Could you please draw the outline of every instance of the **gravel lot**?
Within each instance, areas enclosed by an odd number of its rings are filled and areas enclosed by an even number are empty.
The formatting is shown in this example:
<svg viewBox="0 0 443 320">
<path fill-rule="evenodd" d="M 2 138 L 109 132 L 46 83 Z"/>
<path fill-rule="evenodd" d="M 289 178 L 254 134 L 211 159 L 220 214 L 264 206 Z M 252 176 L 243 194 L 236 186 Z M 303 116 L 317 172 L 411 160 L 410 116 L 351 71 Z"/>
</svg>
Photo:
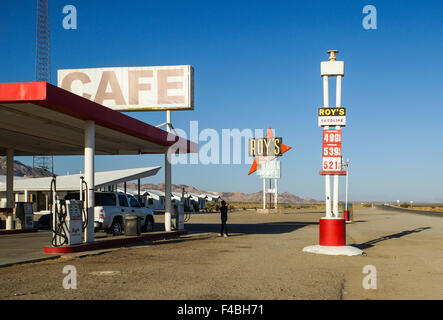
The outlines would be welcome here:
<svg viewBox="0 0 443 320">
<path fill-rule="evenodd" d="M 218 237 L 219 214 L 195 214 L 186 225 L 190 235 L 178 239 L 152 242 L 141 245 L 122 248 L 84 257 L 67 256 L 54 260 L 0 268 L 0 299 L 216 299 L 443 299 L 443 293 L 443 218 L 374 209 L 354 211 L 355 221 L 347 226 L 347 245 L 356 245 L 365 251 L 365 255 L 351 257 L 318 255 L 302 252 L 303 247 L 318 243 L 318 220 L 324 213 L 299 210 L 293 213 L 261 215 L 254 212 L 230 212 L 228 223 L 229 238 Z M 374 265 L 377 271 L 377 290 L 363 290 L 362 281 L 365 276 L 362 272 L 364 265 Z M 66 265 L 76 266 L 77 274 L 77 290 L 65 290 L 62 285 L 65 275 L 61 272 Z M 163 216 L 157 216 L 156 221 L 163 221 Z"/>
</svg>

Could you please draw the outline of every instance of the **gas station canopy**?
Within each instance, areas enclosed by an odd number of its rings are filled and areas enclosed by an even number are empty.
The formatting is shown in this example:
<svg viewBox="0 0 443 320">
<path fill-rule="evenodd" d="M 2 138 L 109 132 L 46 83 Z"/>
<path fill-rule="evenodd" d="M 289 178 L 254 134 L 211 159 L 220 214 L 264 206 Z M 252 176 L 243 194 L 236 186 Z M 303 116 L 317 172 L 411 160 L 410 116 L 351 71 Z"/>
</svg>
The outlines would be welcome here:
<svg viewBox="0 0 443 320">
<path fill-rule="evenodd" d="M 0 155 L 5 155 L 8 148 L 13 148 L 15 156 L 52 155 L 84 155 L 84 147 L 85 121 L 95 121 L 95 154 L 100 155 L 145 154 L 164 154 L 171 145 L 177 146 L 180 153 L 196 153 L 198 148 L 197 144 L 155 127 L 55 86 L 45 82 L 30 82 L 28 83 L 0 83 Z"/>
<path fill-rule="evenodd" d="M 171 171 L 167 153 L 172 145 L 173 153 L 194 153 L 198 151 L 198 145 L 185 139 L 111 109 L 61 88 L 57 87 L 45 82 L 32 82 L 30 83 L 0 83 L 0 155 L 6 155 L 7 162 L 6 189 L 7 229 L 11 229 L 13 222 L 11 213 L 14 206 L 13 189 L 14 191 L 13 162 L 14 156 L 55 155 L 84 155 L 84 180 L 88 186 L 88 218 L 85 231 L 85 242 L 94 242 L 94 200 L 95 178 L 94 155 L 165 154 L 165 188 L 166 194 L 170 194 L 171 181 Z M 170 197 L 167 197 L 165 208 L 165 231 L 171 231 Z"/>
<path fill-rule="evenodd" d="M 150 167 L 114 170 L 109 171 L 95 172 L 94 179 L 95 188 L 102 188 L 133 180 L 145 178 L 156 175 L 161 168 L 159 165 L 154 167 Z M 52 177 L 28 178 L 14 177 L 14 192 L 33 191 L 50 191 Z M 78 190 L 80 178 L 84 174 L 72 174 L 70 175 L 65 175 L 57 176 L 57 191 L 71 191 Z M 5 191 L 6 189 L 5 176 L 0 176 L 0 191 Z"/>
</svg>

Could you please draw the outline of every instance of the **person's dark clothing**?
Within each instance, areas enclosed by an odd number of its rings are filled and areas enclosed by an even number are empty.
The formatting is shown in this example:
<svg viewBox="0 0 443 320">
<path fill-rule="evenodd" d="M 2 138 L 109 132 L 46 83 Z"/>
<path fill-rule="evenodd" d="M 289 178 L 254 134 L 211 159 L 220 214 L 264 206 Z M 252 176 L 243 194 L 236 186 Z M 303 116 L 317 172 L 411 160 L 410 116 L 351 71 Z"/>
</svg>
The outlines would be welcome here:
<svg viewBox="0 0 443 320">
<path fill-rule="evenodd" d="M 227 213 L 228 209 L 227 206 L 223 206 L 220 208 L 221 214 L 221 219 L 225 221 L 227 221 Z"/>
<path fill-rule="evenodd" d="M 222 235 L 224 234 L 228 235 L 228 233 L 226 223 L 228 219 L 227 212 L 227 206 L 223 206 L 220 208 L 221 216 L 221 230 L 220 234 Z"/>
</svg>

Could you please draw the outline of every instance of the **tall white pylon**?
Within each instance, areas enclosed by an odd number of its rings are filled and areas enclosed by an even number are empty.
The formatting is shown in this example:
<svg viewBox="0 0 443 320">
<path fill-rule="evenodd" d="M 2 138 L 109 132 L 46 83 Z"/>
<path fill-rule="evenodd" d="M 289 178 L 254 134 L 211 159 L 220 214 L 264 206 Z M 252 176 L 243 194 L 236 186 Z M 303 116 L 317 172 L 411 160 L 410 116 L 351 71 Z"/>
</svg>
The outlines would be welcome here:
<svg viewBox="0 0 443 320">
<path fill-rule="evenodd" d="M 319 226 L 319 245 L 315 245 L 306 247 L 302 251 L 307 252 L 332 255 L 360 255 L 364 252 L 359 249 L 351 246 L 346 246 L 346 228 L 345 219 L 339 217 L 338 201 L 339 193 L 339 175 L 342 173 L 338 171 L 336 166 L 333 170 L 328 170 L 321 172 L 325 177 L 325 210 L 326 216 L 320 219 Z M 319 115 L 327 111 L 332 113 L 337 112 L 341 112 L 334 108 L 344 109 L 341 105 L 342 78 L 344 75 L 344 61 L 336 61 L 336 54 L 339 50 L 327 50 L 328 54 L 330 54 L 329 61 L 321 62 L 321 75 L 323 79 L 323 108 L 319 108 Z M 329 77 L 336 77 L 336 103 L 335 108 L 329 106 Z M 333 118 L 324 122 L 319 118 L 319 125 L 325 124 L 322 130 L 329 130 L 329 125 L 334 125 L 341 138 L 341 126 L 337 124 L 339 120 Z M 331 199 L 331 175 L 334 175 L 333 184 L 333 199 Z M 333 153 L 335 157 L 340 157 L 341 151 L 341 144 L 337 154 Z M 341 125 L 346 125 L 344 121 Z M 330 132 L 324 132 L 324 135 Z M 339 168 L 341 171 L 341 162 Z"/>
</svg>

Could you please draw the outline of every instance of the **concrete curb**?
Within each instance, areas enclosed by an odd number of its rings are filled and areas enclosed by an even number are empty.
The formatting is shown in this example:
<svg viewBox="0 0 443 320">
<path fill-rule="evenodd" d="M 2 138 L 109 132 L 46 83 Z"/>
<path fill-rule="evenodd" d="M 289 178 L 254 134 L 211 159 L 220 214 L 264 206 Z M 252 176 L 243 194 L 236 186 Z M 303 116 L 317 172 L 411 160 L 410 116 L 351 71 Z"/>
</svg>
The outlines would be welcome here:
<svg viewBox="0 0 443 320">
<path fill-rule="evenodd" d="M 56 259 L 62 257 L 59 255 L 55 255 L 46 257 L 31 259 L 20 261 L 3 264 L 0 264 L 0 268 L 2 268 L 17 265 L 31 263 L 41 262 L 43 261 Z"/>
<path fill-rule="evenodd" d="M 29 233 L 38 232 L 38 230 L 37 228 L 33 228 L 31 229 L 27 229 L 9 230 L 0 230 L 0 235 L 7 235 L 14 234 Z"/>
<path fill-rule="evenodd" d="M 116 247 L 120 247 L 125 245 L 138 243 L 147 241 L 165 239 L 176 237 L 187 234 L 187 230 L 181 230 L 183 231 L 166 232 L 150 235 L 152 234 L 134 237 L 130 237 L 117 239 L 105 240 L 97 241 L 95 242 L 69 246 L 53 247 L 44 247 L 42 252 L 49 254 L 64 254 L 87 251 L 104 249 Z"/>
</svg>

